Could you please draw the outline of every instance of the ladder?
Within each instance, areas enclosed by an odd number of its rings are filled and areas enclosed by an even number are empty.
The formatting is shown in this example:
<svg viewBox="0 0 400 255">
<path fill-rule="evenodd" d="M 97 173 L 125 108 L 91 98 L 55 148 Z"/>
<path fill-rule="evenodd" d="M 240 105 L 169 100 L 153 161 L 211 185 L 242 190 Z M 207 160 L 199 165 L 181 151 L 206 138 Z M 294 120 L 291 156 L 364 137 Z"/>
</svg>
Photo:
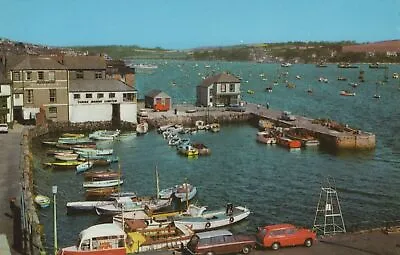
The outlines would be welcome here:
<svg viewBox="0 0 400 255">
<path fill-rule="evenodd" d="M 315 217 L 314 221 L 313 230 L 317 232 L 317 234 L 323 235 L 327 235 L 339 233 L 345 233 L 346 231 L 342 213 L 338 196 L 335 188 L 333 188 L 330 181 L 328 177 L 327 182 L 327 187 L 321 187 L 320 197 L 317 205 Z"/>
</svg>

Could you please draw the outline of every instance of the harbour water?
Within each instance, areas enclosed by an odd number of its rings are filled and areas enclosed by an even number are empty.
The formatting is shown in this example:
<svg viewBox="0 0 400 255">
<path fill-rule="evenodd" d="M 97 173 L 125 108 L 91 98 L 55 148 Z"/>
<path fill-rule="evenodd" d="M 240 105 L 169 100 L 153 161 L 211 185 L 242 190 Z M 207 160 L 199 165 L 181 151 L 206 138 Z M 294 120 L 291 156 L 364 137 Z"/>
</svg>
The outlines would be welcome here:
<svg viewBox="0 0 400 255">
<path fill-rule="evenodd" d="M 151 72 L 137 72 L 136 85 L 140 99 L 151 89 L 161 89 L 171 96 L 174 103 L 194 103 L 196 87 L 205 75 L 226 71 L 242 77 L 243 100 L 254 103 L 264 104 L 268 102 L 271 108 L 291 111 L 295 114 L 318 118 L 329 118 L 376 134 L 376 150 L 356 152 L 351 151 L 333 152 L 316 148 L 290 152 L 280 147 L 260 144 L 255 141 L 256 128 L 246 123 L 235 125 L 223 125 L 220 133 L 199 132 L 189 137 L 194 141 L 201 142 L 211 148 L 212 153 L 209 157 L 186 158 L 177 154 L 175 149 L 168 146 L 162 136 L 153 131 L 144 136 L 124 135 L 119 141 L 103 143 L 101 147 L 113 147 L 121 163 L 113 165 L 113 169 L 121 169 L 125 177 L 124 190 L 135 191 L 140 195 L 155 194 L 154 167 L 158 165 L 161 187 L 165 188 L 182 182 L 186 179 L 198 187 L 198 194 L 194 202 L 203 205 L 208 205 L 210 209 L 222 207 L 227 203 L 247 206 L 253 212 L 248 219 L 232 227 L 233 232 L 253 233 L 256 227 L 265 224 L 288 222 L 308 227 L 312 226 L 321 185 L 328 176 L 333 177 L 338 192 L 346 225 L 349 230 L 383 225 L 385 221 L 397 220 L 400 207 L 400 137 L 398 133 L 400 125 L 400 110 L 398 106 L 400 82 L 391 78 L 392 72 L 400 72 L 400 65 L 389 65 L 389 81 L 377 89 L 381 99 L 372 98 L 377 91 L 375 83 L 384 79 L 384 69 L 368 69 L 368 65 L 361 65 L 365 73 L 365 81 L 356 88 L 349 86 L 349 82 L 358 82 L 359 69 L 338 69 L 335 64 L 324 68 L 317 68 L 313 65 L 294 65 L 289 68 L 282 68 L 274 64 L 210 62 L 150 61 L 159 66 Z M 58 242 L 60 248 L 75 243 L 78 233 L 83 229 L 100 221 L 96 215 L 67 215 L 65 205 L 69 201 L 84 200 L 83 177 L 70 170 L 58 171 L 43 169 L 42 164 L 48 160 L 45 155 L 45 148 L 37 140 L 34 144 L 35 167 L 34 178 L 37 191 L 51 197 L 51 185 L 58 185 L 57 203 L 58 209 Z M 40 217 L 44 227 L 47 248 L 51 248 L 53 243 L 52 207 L 40 210 Z M 280 85 L 272 86 L 279 73 L 290 72 L 285 79 L 296 84 L 295 88 L 287 88 L 280 79 Z M 354 90 L 357 96 L 347 97 L 338 95 L 341 90 Z M 317 82 L 320 76 L 328 78 L 330 83 Z M 346 76 L 349 81 L 337 81 L 337 76 Z M 273 86 L 272 94 L 265 92 L 265 87 Z M 314 90 L 311 95 L 305 91 L 310 87 Z M 255 94 L 246 94 L 247 89 L 253 90 Z M 295 75 L 300 75 L 302 79 L 296 80 Z M 267 80 L 263 80 L 260 74 L 264 74 Z"/>
</svg>

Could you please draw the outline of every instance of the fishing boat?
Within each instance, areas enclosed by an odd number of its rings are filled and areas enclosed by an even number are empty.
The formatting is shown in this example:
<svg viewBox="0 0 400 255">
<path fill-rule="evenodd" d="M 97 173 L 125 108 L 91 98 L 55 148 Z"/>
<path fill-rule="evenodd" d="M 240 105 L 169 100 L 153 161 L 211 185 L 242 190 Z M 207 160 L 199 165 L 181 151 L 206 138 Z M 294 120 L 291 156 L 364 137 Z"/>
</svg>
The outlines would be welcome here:
<svg viewBox="0 0 400 255">
<path fill-rule="evenodd" d="M 113 180 L 109 180 L 91 181 L 87 181 L 83 182 L 83 187 L 86 188 L 97 188 L 108 187 L 112 187 L 124 184 L 122 179 L 111 179 Z"/>
<path fill-rule="evenodd" d="M 78 165 L 82 164 L 82 162 L 80 161 L 65 161 L 61 162 L 61 161 L 59 162 L 52 162 L 44 163 L 45 166 L 55 167 L 56 168 L 74 168 Z"/>
<path fill-rule="evenodd" d="M 42 208 L 44 208 L 49 207 L 50 203 L 51 202 L 49 197 L 42 195 L 36 195 L 34 198 L 34 202 Z"/>
<path fill-rule="evenodd" d="M 138 135 L 142 135 L 147 133 L 148 131 L 148 123 L 146 122 L 141 122 L 143 123 L 138 123 L 136 127 L 137 136 Z"/>
<path fill-rule="evenodd" d="M 75 153 L 55 153 L 54 156 L 55 159 L 63 161 L 73 161 L 77 160 L 77 159 L 79 155 Z"/>
<path fill-rule="evenodd" d="M 159 227 L 155 228 L 151 228 L 137 229 L 135 232 L 130 229 L 126 229 L 127 233 L 126 250 L 127 253 L 133 253 L 154 251 L 164 249 L 178 249 L 182 246 L 188 243 L 191 237 L 195 233 L 190 228 L 182 224 L 176 223 L 171 223 L 166 226 Z"/>
<path fill-rule="evenodd" d="M 194 186 L 188 183 L 183 183 L 183 184 L 176 186 L 176 189 L 174 193 L 174 196 L 180 200 L 182 202 L 188 201 L 194 198 L 197 193 L 197 188 Z"/>
<path fill-rule="evenodd" d="M 197 150 L 199 155 L 210 155 L 211 153 L 211 151 L 207 146 L 202 143 L 193 143 L 192 146 L 194 148 Z"/>
<path fill-rule="evenodd" d="M 355 96 L 356 94 L 357 93 L 346 90 L 342 90 L 341 92 L 340 90 L 340 95 L 343 96 Z"/>
<path fill-rule="evenodd" d="M 60 249 L 57 255 L 78 255 L 82 254 L 93 255 L 126 255 L 127 253 L 125 245 L 127 236 L 122 228 L 115 224 L 109 223 L 105 223 L 92 226 L 82 231 L 79 235 L 79 239 L 76 245 L 71 246 Z"/>
<path fill-rule="evenodd" d="M 297 149 L 301 148 L 301 142 L 298 140 L 294 140 L 287 137 L 278 137 L 277 140 L 277 144 L 278 144 L 289 149 Z"/>
<path fill-rule="evenodd" d="M 89 161 L 85 162 L 77 166 L 76 167 L 76 172 L 77 174 L 80 173 L 84 172 L 88 170 L 93 167 L 93 163 L 92 161 Z"/>
<path fill-rule="evenodd" d="M 266 144 L 276 144 L 276 139 L 274 135 L 272 135 L 270 131 L 261 131 L 257 133 L 256 140 L 259 142 Z"/>
<path fill-rule="evenodd" d="M 189 227 L 194 231 L 201 231 L 214 229 L 228 226 L 238 222 L 246 218 L 250 215 L 250 211 L 248 208 L 240 206 L 234 206 L 230 203 L 228 203 L 225 208 L 223 208 L 216 210 L 207 210 L 207 207 L 204 206 L 200 207 L 194 205 L 190 205 L 185 213 L 174 217 L 174 222 L 176 223 L 185 225 Z"/>
<path fill-rule="evenodd" d="M 112 203 L 101 205 L 96 205 L 95 208 L 97 214 L 101 216 L 102 215 L 113 215 L 124 212 L 136 211 L 140 211 L 144 210 L 143 204 L 141 202 L 135 201 L 132 198 L 128 197 L 119 197 L 121 198 L 117 198 L 113 199 Z"/>
</svg>

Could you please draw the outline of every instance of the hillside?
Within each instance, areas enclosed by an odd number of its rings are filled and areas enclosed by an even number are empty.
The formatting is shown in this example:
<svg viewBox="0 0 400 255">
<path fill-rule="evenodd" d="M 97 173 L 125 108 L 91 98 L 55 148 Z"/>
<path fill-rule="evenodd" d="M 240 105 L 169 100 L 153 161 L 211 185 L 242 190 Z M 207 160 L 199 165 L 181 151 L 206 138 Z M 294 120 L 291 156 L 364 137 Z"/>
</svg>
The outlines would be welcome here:
<svg viewBox="0 0 400 255">
<path fill-rule="evenodd" d="M 396 52 L 400 53 L 400 40 L 393 40 L 389 41 L 386 41 L 371 43 L 344 46 L 342 50 L 344 52 L 372 52 L 381 53 L 392 52 Z"/>
</svg>

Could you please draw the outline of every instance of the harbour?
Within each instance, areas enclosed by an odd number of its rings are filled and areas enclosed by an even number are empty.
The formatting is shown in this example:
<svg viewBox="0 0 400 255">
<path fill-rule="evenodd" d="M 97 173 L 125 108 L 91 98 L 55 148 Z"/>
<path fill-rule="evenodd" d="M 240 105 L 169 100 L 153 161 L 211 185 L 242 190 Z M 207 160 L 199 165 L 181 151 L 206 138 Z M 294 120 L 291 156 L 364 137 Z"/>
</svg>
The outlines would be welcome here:
<svg viewBox="0 0 400 255">
<path fill-rule="evenodd" d="M 388 195 L 387 190 L 396 190 L 397 166 L 396 153 L 385 153 L 388 149 L 396 151 L 396 143 L 388 147 L 383 146 L 390 138 L 381 135 L 392 126 L 380 127 L 370 123 L 364 124 L 354 116 L 345 122 L 359 127 L 359 129 L 376 132 L 377 137 L 375 150 L 359 151 L 333 151 L 317 148 L 292 152 L 277 146 L 267 147 L 256 142 L 257 127 L 247 123 L 240 116 L 235 124 L 221 123 L 221 131 L 217 133 L 201 132 L 191 136 L 191 140 L 202 142 L 211 148 L 213 152 L 209 157 L 190 158 L 181 156 L 166 144 L 163 138 L 153 130 L 144 136 L 127 135 L 118 140 L 98 142 L 101 147 L 114 149 L 115 154 L 120 157 L 120 163 L 111 166 L 115 169 L 121 168 L 127 179 L 122 188 L 128 190 L 133 189 L 141 194 L 155 194 L 153 170 L 156 164 L 159 168 L 161 184 L 166 187 L 182 182 L 186 178 L 200 189 L 195 201 L 203 205 L 223 205 L 228 202 L 246 205 L 253 212 L 247 220 L 232 226 L 232 232 L 254 232 L 255 226 L 285 221 L 310 227 L 318 198 L 320 185 L 328 175 L 334 177 L 342 203 L 344 217 L 348 230 L 354 230 L 379 226 L 396 219 L 398 205 L 396 191 Z M 84 191 L 79 177 L 72 171 L 54 171 L 42 168 L 41 164 L 48 160 L 40 141 L 35 141 L 33 148 L 35 163 L 35 180 L 38 192 L 51 196 L 51 185 L 56 184 L 59 188 L 58 202 L 60 206 L 58 220 L 60 229 L 68 226 L 68 230 L 59 235 L 59 247 L 73 243 L 77 233 L 83 229 L 99 222 L 99 218 L 93 215 L 67 215 L 64 206 L 68 201 L 82 200 Z M 250 103 L 246 107 L 254 107 L 254 111 L 265 117 L 278 118 L 282 110 L 293 107 L 275 105 L 271 93 L 268 101 L 273 107 L 269 108 L 270 115 L 264 115 L 266 108 L 257 109 L 257 104 L 264 105 L 266 93 L 255 92 L 261 99 L 242 97 Z M 51 249 L 52 224 L 45 224 L 44 229 L 46 244 Z M 52 219 L 51 210 L 41 209 L 39 213 L 41 219 Z M 168 116 L 162 112 L 154 114 L 164 115 L 167 122 L 173 120 L 174 113 Z M 359 116 L 359 112 L 349 111 L 346 113 Z M 342 109 L 351 110 L 351 106 L 342 105 Z M 344 121 L 338 111 L 338 119 Z M 238 116 L 243 113 L 231 113 Z M 375 169 L 384 168 L 384 172 Z M 391 90 L 393 86 L 385 89 Z M 208 116 L 212 118 L 212 112 Z"/>
</svg>

